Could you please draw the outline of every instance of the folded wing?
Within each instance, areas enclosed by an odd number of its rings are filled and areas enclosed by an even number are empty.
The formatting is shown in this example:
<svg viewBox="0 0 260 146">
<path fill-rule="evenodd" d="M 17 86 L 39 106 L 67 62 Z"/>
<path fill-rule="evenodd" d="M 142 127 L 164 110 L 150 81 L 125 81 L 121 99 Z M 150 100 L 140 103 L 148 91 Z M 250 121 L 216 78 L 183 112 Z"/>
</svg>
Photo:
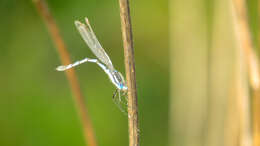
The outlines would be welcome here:
<svg viewBox="0 0 260 146">
<path fill-rule="evenodd" d="M 75 24 L 83 39 L 87 44 L 91 50 L 99 60 L 107 66 L 110 70 L 114 70 L 113 64 L 112 63 L 109 57 L 97 39 L 89 23 L 87 17 L 86 19 L 86 25 L 78 21 L 75 21 Z"/>
</svg>

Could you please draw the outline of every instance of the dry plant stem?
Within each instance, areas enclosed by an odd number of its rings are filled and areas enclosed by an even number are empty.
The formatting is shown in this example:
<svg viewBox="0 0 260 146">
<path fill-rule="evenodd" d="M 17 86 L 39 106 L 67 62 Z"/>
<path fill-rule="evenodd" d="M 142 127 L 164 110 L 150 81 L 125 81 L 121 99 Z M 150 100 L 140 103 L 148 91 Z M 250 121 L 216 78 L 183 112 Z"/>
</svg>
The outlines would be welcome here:
<svg viewBox="0 0 260 146">
<path fill-rule="evenodd" d="M 260 111 L 259 104 L 260 106 L 259 91 L 259 80 L 258 59 L 256 56 L 256 54 L 253 49 L 254 48 L 252 44 L 252 39 L 251 39 L 249 27 L 245 0 L 233 0 L 234 11 L 237 19 L 236 22 L 237 22 L 237 26 L 239 42 L 241 42 L 241 46 L 245 57 L 249 75 L 250 83 L 251 86 L 253 91 L 253 105 L 252 103 L 253 109 L 253 145 L 255 146 L 259 146 L 260 144 L 260 121 L 259 114 L 260 116 Z"/>
<path fill-rule="evenodd" d="M 75 98 L 76 106 L 78 109 L 80 118 L 83 125 L 84 130 L 83 131 L 85 136 L 84 137 L 89 146 L 95 146 L 97 145 L 91 122 L 86 108 L 84 103 L 84 99 L 82 93 L 80 89 L 79 83 L 76 76 L 74 69 L 71 69 L 66 71 L 66 75 L 70 85 L 73 94 Z M 55 45 L 58 50 L 58 54 L 60 55 L 61 60 L 63 64 L 69 64 L 71 63 L 68 51 L 67 50 L 64 42 L 59 32 L 58 26 L 56 24 L 54 19 L 48 9 L 47 3 L 43 0 L 33 0 L 34 3 L 38 11 L 42 17 L 44 22 L 46 23 L 47 27 Z"/>
<path fill-rule="evenodd" d="M 234 12 L 236 19 L 237 34 L 239 39 L 240 44 L 238 44 L 242 47 L 243 51 L 244 54 L 246 58 L 246 62 L 248 70 L 250 82 L 250 84 L 254 90 L 257 90 L 259 87 L 259 80 L 258 59 L 256 56 L 256 54 L 253 49 L 252 41 L 249 27 L 247 13 L 245 0 L 232 0 L 233 2 L 233 6 Z"/>
<path fill-rule="evenodd" d="M 138 112 L 137 93 L 136 84 L 135 65 L 134 52 L 133 43 L 132 30 L 130 14 L 129 1 L 127 0 L 119 0 L 120 8 L 121 25 L 122 33 L 124 48 L 125 63 L 126 75 L 128 90 L 128 115 L 129 135 L 129 146 L 139 146 L 139 133 L 138 116 Z"/>
<path fill-rule="evenodd" d="M 254 92 L 253 95 L 254 96 L 253 101 L 253 105 L 252 103 L 253 109 L 253 140 L 254 146 L 259 146 L 260 144 L 260 115 L 259 117 L 260 113 L 260 91 L 258 90 Z"/>
<path fill-rule="evenodd" d="M 257 5 L 258 7 L 257 6 L 258 10 L 257 13 L 258 11 L 258 25 L 259 27 L 260 13 L 260 1 L 257 1 Z M 259 50 L 260 46 L 260 29 L 258 29 L 258 33 L 257 36 L 258 34 L 257 45 L 259 46 L 257 46 Z"/>
<path fill-rule="evenodd" d="M 254 146 L 259 146 L 260 144 L 260 115 L 259 117 L 260 113 L 260 90 L 258 89 L 257 91 L 253 93 L 254 98 L 253 99 L 253 105 L 252 103 L 253 109 L 253 132 Z M 258 1 L 258 17 L 260 21 L 260 1 Z M 257 30 L 259 30 L 258 35 L 258 50 L 260 47 L 260 29 Z"/>
</svg>

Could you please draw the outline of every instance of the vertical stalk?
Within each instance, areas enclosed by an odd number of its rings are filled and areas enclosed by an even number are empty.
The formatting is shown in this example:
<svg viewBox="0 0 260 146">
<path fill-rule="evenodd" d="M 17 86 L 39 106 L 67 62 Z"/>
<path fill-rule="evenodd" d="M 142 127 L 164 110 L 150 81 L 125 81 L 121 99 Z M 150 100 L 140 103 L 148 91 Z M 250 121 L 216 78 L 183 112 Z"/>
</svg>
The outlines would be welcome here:
<svg viewBox="0 0 260 146">
<path fill-rule="evenodd" d="M 257 90 L 259 87 L 260 82 L 259 75 L 258 63 L 258 59 L 254 50 L 253 51 L 253 47 L 254 49 L 252 41 L 249 27 L 248 20 L 246 5 L 245 0 L 232 0 L 233 4 L 233 8 L 235 16 L 235 21 L 237 33 L 237 36 L 240 43 L 239 45 L 242 47 L 243 51 L 244 55 L 245 53 L 246 60 L 245 60 L 247 65 L 249 76 L 250 84 L 253 89 L 253 90 Z"/>
<path fill-rule="evenodd" d="M 81 121 L 83 125 L 83 129 L 85 141 L 87 142 L 89 146 L 96 146 L 97 144 L 95 138 L 95 136 L 89 116 L 86 108 L 84 102 L 84 98 L 82 93 L 80 89 L 79 83 L 76 76 L 74 69 L 73 68 L 69 70 L 66 70 L 66 75 L 70 85 L 74 97 Z M 68 51 L 67 52 L 66 46 L 59 32 L 59 29 L 55 22 L 55 21 L 48 9 L 48 6 L 45 0 L 33 0 L 34 4 L 40 15 L 41 15 L 43 20 L 46 24 L 47 28 L 56 47 L 60 56 L 61 60 L 63 64 L 69 64 L 71 63 Z"/>
<path fill-rule="evenodd" d="M 260 115 L 259 117 L 260 113 L 260 90 L 258 89 L 255 93 L 254 91 L 253 105 L 252 103 L 253 109 L 253 138 L 254 146 L 259 146 L 260 144 Z M 260 1 L 257 1 L 258 7 L 258 22 L 260 19 Z M 258 29 L 258 43 L 257 43 L 258 45 L 258 49 L 260 49 L 260 29 Z"/>
<path fill-rule="evenodd" d="M 260 98 L 259 100 L 260 95 L 260 91 L 258 89 L 257 91 L 253 93 L 254 98 L 253 99 L 253 105 L 252 103 L 253 109 L 253 143 L 254 145 L 252 146 L 259 146 L 260 144 L 260 116 L 259 118 L 260 112 Z"/>
<path fill-rule="evenodd" d="M 135 64 L 134 54 L 133 41 L 132 30 L 130 12 L 129 4 L 129 0 L 119 0 L 120 7 L 121 27 L 123 40 L 124 50 L 125 63 L 126 77 L 128 89 L 128 115 L 129 135 L 129 146 L 139 146 L 139 132 L 138 117 L 138 113 L 137 92 L 136 85 Z"/>
<path fill-rule="evenodd" d="M 170 26 L 169 24 L 170 38 L 170 96 L 169 105 L 170 109 L 169 114 L 169 146 L 202 146 L 205 138 L 205 126 L 207 123 L 207 114 L 208 110 L 207 108 L 209 84 L 209 68 L 208 55 L 210 53 L 208 47 L 209 46 L 208 39 L 210 37 L 208 33 L 206 5 L 205 4 L 205 0 L 170 0 L 169 6 Z"/>
<path fill-rule="evenodd" d="M 252 103 L 253 109 L 253 140 L 253 144 L 254 146 L 258 146 L 260 143 L 260 127 L 259 129 L 260 120 L 259 116 L 260 112 L 259 103 L 260 105 L 259 94 L 259 68 L 258 59 L 254 50 L 252 49 L 254 48 L 251 37 L 247 13 L 246 3 L 245 0 L 232 0 L 233 4 L 236 21 L 237 34 L 240 44 L 239 44 L 242 48 L 243 53 L 245 57 L 245 62 L 247 66 L 248 71 L 248 75 L 252 89 L 253 95 L 252 93 L 253 98 L 252 96 L 253 105 Z M 250 141 L 251 139 L 251 134 L 246 137 L 250 137 Z M 246 136 L 246 133 L 243 134 Z"/>
</svg>

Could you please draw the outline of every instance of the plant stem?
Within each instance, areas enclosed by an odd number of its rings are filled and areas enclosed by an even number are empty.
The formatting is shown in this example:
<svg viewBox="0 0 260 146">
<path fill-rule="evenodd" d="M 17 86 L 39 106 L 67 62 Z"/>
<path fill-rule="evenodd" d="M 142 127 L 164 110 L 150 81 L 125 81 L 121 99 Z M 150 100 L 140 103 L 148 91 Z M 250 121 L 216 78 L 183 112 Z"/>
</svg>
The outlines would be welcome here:
<svg viewBox="0 0 260 146">
<path fill-rule="evenodd" d="M 236 21 L 237 34 L 240 45 L 242 47 L 243 51 L 244 54 L 246 58 L 246 62 L 248 70 L 250 82 L 251 87 L 255 90 L 257 90 L 259 87 L 260 83 L 258 65 L 258 59 L 254 50 L 252 49 L 254 48 L 253 45 L 250 32 L 247 13 L 245 0 L 232 0 L 233 2 L 233 7 Z"/>
<path fill-rule="evenodd" d="M 138 112 L 137 93 L 136 84 L 135 63 L 134 54 L 133 41 L 132 30 L 130 12 L 129 4 L 129 0 L 119 0 L 120 7 L 121 27 L 123 40 L 124 50 L 125 63 L 126 77 L 128 89 L 128 115 L 129 135 L 129 146 L 139 146 L 139 133 L 138 116 Z"/>
<path fill-rule="evenodd" d="M 95 138 L 95 136 L 89 116 L 86 108 L 84 102 L 84 98 L 82 93 L 80 89 L 79 83 L 76 76 L 74 69 L 72 68 L 73 69 L 66 70 L 66 75 L 70 85 L 74 97 L 81 121 L 83 125 L 83 129 L 85 141 L 88 142 L 88 146 L 96 146 L 97 144 Z M 66 46 L 59 32 L 59 28 L 56 24 L 54 19 L 49 11 L 48 6 L 45 0 L 33 0 L 34 3 L 39 13 L 42 17 L 44 22 L 46 23 L 47 28 L 56 47 L 60 56 L 61 60 L 63 64 L 69 64 L 71 63 L 68 51 L 67 52 Z"/>
<path fill-rule="evenodd" d="M 259 146 L 260 144 L 260 116 L 259 118 L 260 112 L 260 91 L 258 90 L 259 91 L 255 91 L 253 94 L 254 98 L 253 99 L 253 105 L 252 103 L 253 109 L 253 140 L 254 146 Z"/>
<path fill-rule="evenodd" d="M 260 115 L 259 117 L 260 113 L 260 91 L 259 89 L 253 93 L 254 98 L 253 99 L 253 105 L 252 103 L 253 109 L 253 138 L 254 146 L 259 146 L 260 144 Z M 258 29 L 258 44 L 257 42 L 258 46 L 258 50 L 260 47 L 260 29 Z M 258 1 L 258 16 L 259 16 L 260 16 L 260 1 Z M 260 17 L 259 17 L 257 18 L 260 18 Z"/>
<path fill-rule="evenodd" d="M 260 143 L 260 127 L 259 129 L 260 124 L 260 120 L 259 116 L 260 112 L 259 104 L 260 106 L 259 93 L 259 79 L 259 64 L 257 56 L 254 50 L 253 49 L 253 43 L 251 37 L 249 25 L 245 0 L 232 0 L 234 9 L 234 12 L 236 17 L 236 21 L 237 33 L 239 40 L 239 42 L 242 44 L 238 44 L 242 47 L 243 50 L 242 50 L 246 60 L 245 60 L 247 67 L 248 71 L 248 75 L 252 89 L 253 94 L 252 95 L 253 106 L 252 110 L 253 114 L 253 144 L 254 146 L 258 146 Z M 241 135 L 245 134 L 246 133 L 241 133 Z M 251 134 L 248 134 L 249 136 L 250 138 Z M 246 109 L 249 110 L 250 112 L 250 109 Z M 249 104 L 248 107 L 250 107 Z"/>
</svg>

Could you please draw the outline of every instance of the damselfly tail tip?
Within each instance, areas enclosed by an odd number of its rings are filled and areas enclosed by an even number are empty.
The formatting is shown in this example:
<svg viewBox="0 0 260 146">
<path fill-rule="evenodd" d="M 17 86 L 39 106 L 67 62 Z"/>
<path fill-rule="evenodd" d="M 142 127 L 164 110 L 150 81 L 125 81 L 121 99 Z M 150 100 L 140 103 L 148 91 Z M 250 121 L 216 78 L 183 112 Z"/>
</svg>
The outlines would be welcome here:
<svg viewBox="0 0 260 146">
<path fill-rule="evenodd" d="M 89 21 L 87 17 L 85 17 L 85 20 L 88 25 Z"/>
<path fill-rule="evenodd" d="M 76 19 L 75 24 L 77 27 L 82 25 L 83 24 L 79 21 L 77 20 Z"/>
<path fill-rule="evenodd" d="M 62 71 L 66 70 L 66 67 L 64 66 L 59 66 L 55 69 L 58 71 Z"/>
</svg>

